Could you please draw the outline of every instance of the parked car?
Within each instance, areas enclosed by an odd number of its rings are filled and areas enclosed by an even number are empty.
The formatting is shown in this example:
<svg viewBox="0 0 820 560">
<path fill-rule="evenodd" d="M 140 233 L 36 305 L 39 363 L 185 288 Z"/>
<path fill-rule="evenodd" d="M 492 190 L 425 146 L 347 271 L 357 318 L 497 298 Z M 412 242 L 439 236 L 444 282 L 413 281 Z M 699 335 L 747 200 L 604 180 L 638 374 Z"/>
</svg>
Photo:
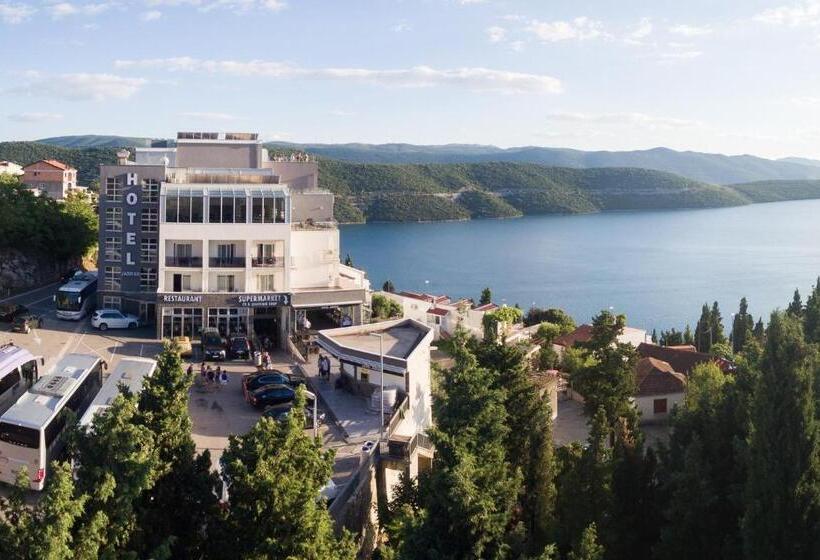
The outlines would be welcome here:
<svg viewBox="0 0 820 560">
<path fill-rule="evenodd" d="M 267 408 L 263 411 L 263 416 L 272 418 L 278 421 L 285 422 L 293 407 L 293 403 L 285 403 L 287 404 L 274 405 Z M 311 401 L 303 410 L 305 418 L 305 428 L 314 428 L 313 419 L 313 407 Z M 320 426 L 324 421 L 325 417 L 324 413 L 317 413 L 317 419 Z"/>
<path fill-rule="evenodd" d="M 290 402 L 295 398 L 295 390 L 288 385 L 279 384 L 275 385 L 266 385 L 248 394 L 250 404 L 257 408 L 264 408 L 268 406 Z"/>
<path fill-rule="evenodd" d="M 91 320 L 92 326 L 102 331 L 112 328 L 127 328 L 131 329 L 139 326 L 140 321 L 139 317 L 131 314 L 127 314 L 115 309 L 100 309 L 93 312 Z"/>
<path fill-rule="evenodd" d="M 225 341 L 217 329 L 213 328 L 206 328 L 202 333 L 200 341 L 202 353 L 205 360 L 226 360 L 226 354 Z"/>
<path fill-rule="evenodd" d="M 25 314 L 15 317 L 11 328 L 12 332 L 28 333 L 35 328 L 41 328 L 42 324 L 42 317 L 37 315 L 29 314 Z"/>
<path fill-rule="evenodd" d="M 243 387 L 248 394 L 266 385 L 290 385 L 290 379 L 286 374 L 278 370 L 265 371 L 266 372 L 243 376 Z"/>
<path fill-rule="evenodd" d="M 12 322 L 17 316 L 27 313 L 28 309 L 24 306 L 19 304 L 2 304 L 0 307 L 0 321 L 8 322 Z"/>
<path fill-rule="evenodd" d="M 236 359 L 249 360 L 251 356 L 251 349 L 250 344 L 247 338 L 242 336 L 231 338 L 229 346 L 229 352 L 232 359 Z"/>
<path fill-rule="evenodd" d="M 180 356 L 184 358 L 188 358 L 192 356 L 193 352 L 192 345 L 190 338 L 186 336 L 178 336 L 173 338 L 173 342 L 178 346 L 180 352 Z"/>
</svg>

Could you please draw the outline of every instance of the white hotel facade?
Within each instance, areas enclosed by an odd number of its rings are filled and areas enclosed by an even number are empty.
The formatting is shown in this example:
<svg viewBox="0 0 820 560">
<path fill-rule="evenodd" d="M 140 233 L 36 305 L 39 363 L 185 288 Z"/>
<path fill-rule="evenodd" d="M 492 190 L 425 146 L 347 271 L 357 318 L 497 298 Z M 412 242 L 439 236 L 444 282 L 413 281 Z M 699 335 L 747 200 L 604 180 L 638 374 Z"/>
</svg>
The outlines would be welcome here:
<svg viewBox="0 0 820 560">
<path fill-rule="evenodd" d="M 363 272 L 339 263 L 339 230 L 333 218 L 333 195 L 318 188 L 318 164 L 303 155 L 272 160 L 254 133 L 179 133 L 175 146 L 137 149 L 132 162 L 124 152 L 117 165 L 101 165 L 99 307 L 114 307 L 140 314 L 145 321 L 156 321 L 158 337 L 185 335 L 195 338 L 203 327 L 217 327 L 225 336 L 238 333 L 272 337 L 279 345 L 305 321 L 321 328 L 346 323 L 359 324 L 369 285 Z"/>
</svg>

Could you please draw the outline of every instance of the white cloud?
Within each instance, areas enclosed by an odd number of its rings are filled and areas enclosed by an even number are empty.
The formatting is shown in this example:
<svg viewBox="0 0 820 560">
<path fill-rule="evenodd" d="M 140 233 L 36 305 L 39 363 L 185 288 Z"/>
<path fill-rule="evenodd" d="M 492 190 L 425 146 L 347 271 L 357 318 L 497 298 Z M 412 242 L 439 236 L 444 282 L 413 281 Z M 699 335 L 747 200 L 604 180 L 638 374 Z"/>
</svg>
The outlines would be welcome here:
<svg viewBox="0 0 820 560">
<path fill-rule="evenodd" d="M 162 17 L 162 12 L 158 10 L 150 10 L 142 13 L 141 17 L 142 21 L 148 22 L 152 21 L 156 21 Z"/>
<path fill-rule="evenodd" d="M 21 113 L 7 115 L 8 119 L 17 122 L 40 122 L 61 120 L 64 116 L 56 113 L 38 112 L 25 112 Z"/>
<path fill-rule="evenodd" d="M 67 16 L 78 15 L 94 16 L 104 12 L 111 8 L 112 4 L 107 2 L 99 3 L 77 4 L 69 2 L 59 2 L 48 5 L 47 9 L 53 19 L 60 19 Z"/>
<path fill-rule="evenodd" d="M 138 92 L 148 81 L 144 79 L 123 77 L 111 74 L 74 73 L 70 74 L 48 75 L 33 71 L 25 72 L 25 83 L 6 89 L 6 93 L 35 96 L 43 96 L 71 100 L 86 100 L 99 101 L 128 99 Z"/>
<path fill-rule="evenodd" d="M 699 50 L 672 50 L 672 51 L 657 53 L 655 56 L 663 61 L 671 61 L 690 60 L 702 56 L 703 52 Z M 669 45 L 674 48 L 674 43 Z"/>
<path fill-rule="evenodd" d="M 496 43 L 500 42 L 505 39 L 506 29 L 502 27 L 498 26 L 492 26 L 487 28 L 486 32 L 491 43 Z"/>
<path fill-rule="evenodd" d="M 517 52 L 522 52 L 524 49 L 525 44 L 523 41 L 517 40 L 509 43 L 509 47 L 512 51 Z"/>
<path fill-rule="evenodd" d="M 152 7 L 163 6 L 168 6 L 172 7 L 181 6 L 191 6 L 196 8 L 202 12 L 208 12 L 216 10 L 224 10 L 236 13 L 245 13 L 254 10 L 263 10 L 273 12 L 279 12 L 287 7 L 287 3 L 282 0 L 147 0 L 147 4 Z"/>
<path fill-rule="evenodd" d="M 18 24 L 23 22 L 32 16 L 36 11 L 36 9 L 30 6 L 23 4 L 16 4 L 0 3 L 0 20 L 8 24 Z"/>
<path fill-rule="evenodd" d="M 654 28 L 651 18 L 643 17 L 639 22 L 632 31 L 628 34 L 628 38 L 636 40 L 644 39 L 651 34 Z"/>
<path fill-rule="evenodd" d="M 653 129 L 673 129 L 699 127 L 702 123 L 690 120 L 667 117 L 661 117 L 638 112 L 587 113 L 560 112 L 547 115 L 547 120 L 552 123 L 581 124 L 586 124 L 598 126 L 626 126 Z"/>
<path fill-rule="evenodd" d="M 470 67 L 442 70 L 426 66 L 419 66 L 402 69 L 374 70 L 363 68 L 305 68 L 281 62 L 259 60 L 243 61 L 221 60 L 203 60 L 187 57 L 115 61 L 115 66 L 122 69 L 133 68 L 156 69 L 174 72 L 185 72 L 285 79 L 292 78 L 362 82 L 395 87 L 420 87 L 449 86 L 480 91 L 490 91 L 506 93 L 520 93 L 553 94 L 562 92 L 561 80 L 548 75 L 496 70 L 479 67 Z"/>
<path fill-rule="evenodd" d="M 286 2 L 279 0 L 263 0 L 262 4 L 265 9 L 276 12 L 285 9 L 287 6 Z"/>
<path fill-rule="evenodd" d="M 412 27 L 406 22 L 400 22 L 390 27 L 393 32 L 400 33 L 407 32 L 412 30 Z"/>
<path fill-rule="evenodd" d="M 789 5 L 785 5 L 773 8 L 767 9 L 755 15 L 753 19 L 763 23 L 775 25 L 783 25 L 793 27 L 799 27 L 803 26 L 814 27 L 820 25 L 820 2 L 810 0 Z"/>
<path fill-rule="evenodd" d="M 669 27 L 669 32 L 687 37 L 693 37 L 707 35 L 713 32 L 712 27 L 706 26 L 696 26 L 684 24 Z"/>
<path fill-rule="evenodd" d="M 459 5 L 467 5 L 482 4 L 487 2 L 487 0 L 458 0 Z"/>
<path fill-rule="evenodd" d="M 241 119 L 243 118 L 232 114 L 215 112 L 184 112 L 179 114 L 180 117 L 213 121 L 232 121 Z"/>
<path fill-rule="evenodd" d="M 556 42 L 568 40 L 586 40 L 596 38 L 603 35 L 603 23 L 599 21 L 590 19 L 586 17 L 577 17 L 570 21 L 554 21 L 548 22 L 537 20 L 531 20 L 526 29 L 542 41 L 549 42 Z"/>
<path fill-rule="evenodd" d="M 355 116 L 355 113 L 353 112 L 340 109 L 336 109 L 336 110 L 329 111 L 332 116 L 343 117 Z"/>
</svg>

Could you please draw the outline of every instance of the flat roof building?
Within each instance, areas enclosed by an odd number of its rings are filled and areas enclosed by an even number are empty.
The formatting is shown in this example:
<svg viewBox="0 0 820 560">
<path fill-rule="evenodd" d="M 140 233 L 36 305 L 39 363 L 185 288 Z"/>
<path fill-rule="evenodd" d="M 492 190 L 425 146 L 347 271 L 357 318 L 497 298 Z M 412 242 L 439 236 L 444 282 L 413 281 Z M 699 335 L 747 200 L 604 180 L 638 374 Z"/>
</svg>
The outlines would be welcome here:
<svg viewBox="0 0 820 560">
<path fill-rule="evenodd" d="M 369 285 L 363 272 L 339 263 L 339 231 L 333 216 L 333 194 L 318 188 L 318 165 L 311 157 L 301 154 L 271 159 L 255 133 L 179 132 L 174 147 L 137 148 L 132 162 L 127 151 L 120 152 L 118 165 L 101 165 L 100 228 L 100 272 L 99 305 L 139 314 L 146 321 L 156 321 L 158 336 L 196 336 L 203 327 L 217 327 L 223 335 L 240 334 L 269 338 L 282 348 L 294 332 L 361 322 L 362 308 Z"/>
</svg>

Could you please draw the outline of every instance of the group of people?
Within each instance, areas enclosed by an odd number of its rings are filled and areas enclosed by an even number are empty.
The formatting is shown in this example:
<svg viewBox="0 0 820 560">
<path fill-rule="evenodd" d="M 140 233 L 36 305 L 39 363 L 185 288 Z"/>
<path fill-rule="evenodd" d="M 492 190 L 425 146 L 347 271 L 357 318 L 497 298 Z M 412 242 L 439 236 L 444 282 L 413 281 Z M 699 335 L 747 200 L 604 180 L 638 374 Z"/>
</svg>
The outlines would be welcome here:
<svg viewBox="0 0 820 560">
<path fill-rule="evenodd" d="M 212 385 L 216 386 L 221 385 L 226 385 L 228 382 L 228 375 L 227 371 L 222 369 L 218 364 L 215 369 L 209 364 L 202 362 L 200 366 L 200 375 L 203 382 L 207 385 Z M 193 364 L 189 364 L 187 371 L 188 375 L 193 377 Z"/>
<path fill-rule="evenodd" d="M 330 358 L 324 355 L 320 354 L 318 360 L 318 369 L 320 378 L 330 380 L 331 366 Z"/>
</svg>

